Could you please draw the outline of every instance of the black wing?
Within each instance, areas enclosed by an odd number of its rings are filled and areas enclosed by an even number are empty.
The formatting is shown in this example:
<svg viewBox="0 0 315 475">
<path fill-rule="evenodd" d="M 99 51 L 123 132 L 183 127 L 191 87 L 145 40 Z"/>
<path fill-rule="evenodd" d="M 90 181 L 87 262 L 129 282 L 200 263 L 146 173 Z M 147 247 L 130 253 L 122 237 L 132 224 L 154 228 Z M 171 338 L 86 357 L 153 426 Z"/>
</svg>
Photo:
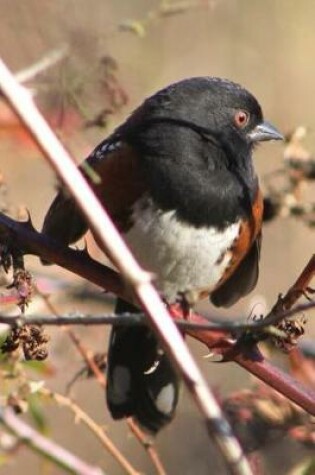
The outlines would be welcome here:
<svg viewBox="0 0 315 475">
<path fill-rule="evenodd" d="M 106 141 L 99 145 L 85 162 L 99 178 L 99 182 L 95 182 L 90 178 L 85 166 L 80 167 L 98 197 L 110 214 L 116 225 L 123 232 L 127 230 L 130 225 L 130 215 L 132 206 L 145 190 L 145 186 L 140 167 L 138 166 L 139 158 L 135 151 L 127 144 L 119 142 L 117 144 Z M 85 220 L 72 197 L 65 190 L 61 190 L 54 199 L 46 215 L 43 226 L 43 233 L 49 236 L 65 246 L 78 240 L 84 235 L 88 228 Z"/>
</svg>

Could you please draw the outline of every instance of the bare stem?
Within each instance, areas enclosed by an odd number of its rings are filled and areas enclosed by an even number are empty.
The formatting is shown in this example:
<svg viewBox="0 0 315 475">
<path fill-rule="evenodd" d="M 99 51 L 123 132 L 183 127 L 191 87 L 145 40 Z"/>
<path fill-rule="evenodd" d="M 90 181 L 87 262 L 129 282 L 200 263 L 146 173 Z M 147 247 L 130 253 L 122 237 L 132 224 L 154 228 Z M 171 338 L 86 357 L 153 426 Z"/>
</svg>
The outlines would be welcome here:
<svg viewBox="0 0 315 475">
<path fill-rule="evenodd" d="M 139 475 L 140 472 L 137 471 L 123 455 L 111 440 L 99 424 L 98 424 L 77 404 L 69 398 L 61 394 L 42 388 L 40 391 L 40 393 L 47 397 L 56 401 L 60 405 L 67 408 L 72 411 L 75 416 L 76 421 L 80 421 L 85 424 L 94 435 L 98 438 L 102 445 L 114 458 L 129 475 Z"/>
</svg>

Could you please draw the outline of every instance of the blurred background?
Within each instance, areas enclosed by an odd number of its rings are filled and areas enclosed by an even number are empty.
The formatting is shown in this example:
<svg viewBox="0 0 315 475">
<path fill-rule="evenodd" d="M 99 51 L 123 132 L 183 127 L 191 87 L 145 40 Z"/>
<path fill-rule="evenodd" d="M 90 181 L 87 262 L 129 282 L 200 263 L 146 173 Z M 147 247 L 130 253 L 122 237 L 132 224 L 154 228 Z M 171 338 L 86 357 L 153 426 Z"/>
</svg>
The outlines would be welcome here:
<svg viewBox="0 0 315 475">
<path fill-rule="evenodd" d="M 242 84 L 260 100 L 266 118 L 285 133 L 300 125 L 308 127 L 305 145 L 310 151 L 315 151 L 314 77 L 315 3 L 310 0 L 250 0 L 169 1 L 139 0 L 55 0 L 49 3 L 38 0 L 0 0 L 0 54 L 14 72 L 26 72 L 43 58 L 52 64 L 26 84 L 33 92 L 42 111 L 79 162 L 148 95 L 170 83 L 186 77 L 204 75 L 225 77 Z M 38 151 L 4 103 L 0 99 L 0 168 L 8 187 L 8 201 L 13 210 L 28 208 L 35 227 L 40 228 L 45 213 L 54 195 L 56 182 L 54 175 Z M 246 317 L 271 306 L 280 292 L 285 292 L 294 281 L 314 251 L 314 231 L 300 220 L 289 217 L 280 217 L 265 225 L 259 284 L 251 296 L 229 311 L 230 315 Z M 157 446 L 170 475 L 224 473 L 224 469 L 209 441 L 197 411 L 184 391 L 176 419 L 157 439 Z M 28 258 L 28 266 L 35 274 L 38 284 L 50 292 L 60 311 L 80 310 L 99 313 L 110 309 L 110 301 L 105 302 L 98 290 L 91 288 L 75 277 L 55 267 L 43 268 L 35 258 Z M 72 395 L 108 432 L 124 453 L 142 473 L 155 473 L 145 453 L 130 434 L 123 422 L 113 422 L 107 414 L 102 391 L 94 380 L 84 380 L 73 386 Z M 123 472 L 117 464 L 82 426 L 74 424 L 72 415 L 52 405 L 44 409 L 50 436 L 86 460 L 103 467 L 105 472 L 117 475 Z M 62 331 L 48 329 L 51 336 L 49 363 L 52 369 L 46 385 L 61 392 L 83 364 L 81 359 Z M 193 342 L 189 342 L 208 380 L 221 397 L 252 384 L 250 376 L 234 364 L 219 365 L 205 360 L 206 349 Z M 285 438 L 270 441 L 264 451 L 264 463 L 267 474 L 284 474 L 308 452 L 296 443 Z M 44 463 L 27 449 L 19 451 L 0 471 L 8 475 L 24 473 L 41 474 L 63 473 Z M 261 176 L 282 166 L 284 146 L 280 142 L 262 145 L 255 153 L 256 168 Z M 94 351 L 104 351 L 108 329 L 77 329 L 85 344 Z M 35 298 L 27 312 L 43 311 L 43 304 Z M 310 314 L 306 335 L 310 338 L 315 336 L 315 325 Z M 209 314 L 215 314 L 209 303 L 203 303 L 201 310 Z M 310 186 L 306 191 L 308 200 L 314 199 L 314 191 Z"/>
</svg>

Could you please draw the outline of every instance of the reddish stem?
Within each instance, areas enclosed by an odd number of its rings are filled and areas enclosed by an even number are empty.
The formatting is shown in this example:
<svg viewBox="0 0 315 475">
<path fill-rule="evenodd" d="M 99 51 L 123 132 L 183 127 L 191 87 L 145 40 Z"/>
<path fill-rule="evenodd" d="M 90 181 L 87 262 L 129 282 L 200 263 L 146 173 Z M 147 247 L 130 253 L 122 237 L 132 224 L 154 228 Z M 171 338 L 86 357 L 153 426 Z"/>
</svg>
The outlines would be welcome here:
<svg viewBox="0 0 315 475">
<path fill-rule="evenodd" d="M 210 350 L 222 355 L 225 361 L 233 361 L 241 366 L 267 384 L 314 416 L 315 414 L 315 392 L 301 384 L 295 379 L 266 360 L 258 349 L 256 345 L 248 346 L 244 345 L 237 347 L 234 342 L 228 339 L 226 333 L 220 332 L 190 330 L 186 333 L 207 345 Z M 191 312 L 189 316 L 189 321 L 196 323 L 204 323 L 208 320 L 198 314 Z M 184 317 L 178 306 L 171 306 L 170 313 L 175 320 Z"/>
<path fill-rule="evenodd" d="M 112 270 L 90 258 L 86 253 L 79 253 L 70 249 L 60 247 L 24 223 L 19 223 L 0 213 L 0 234 L 5 235 L 9 241 L 29 253 L 40 255 L 46 259 L 50 260 L 113 293 L 128 300 L 128 295 L 119 275 Z M 265 382 L 311 414 L 315 416 L 315 394 L 282 371 L 264 360 L 257 347 L 251 347 L 245 356 L 243 347 L 235 350 L 235 346 L 228 338 L 226 332 L 215 332 L 207 330 L 188 330 L 188 334 L 206 345 L 213 351 L 224 354 L 225 358 L 234 361 Z M 315 259 L 313 256 L 306 268 L 307 272 L 303 272 L 292 288 L 296 289 L 303 281 L 303 285 L 309 282 L 310 270 L 313 269 Z M 183 319 L 183 314 L 179 306 L 172 306 L 169 311 L 174 319 Z M 199 314 L 191 312 L 189 316 L 190 321 L 204 324 L 209 322 Z M 293 295 L 297 296 L 296 292 L 291 290 L 292 302 Z"/>
</svg>

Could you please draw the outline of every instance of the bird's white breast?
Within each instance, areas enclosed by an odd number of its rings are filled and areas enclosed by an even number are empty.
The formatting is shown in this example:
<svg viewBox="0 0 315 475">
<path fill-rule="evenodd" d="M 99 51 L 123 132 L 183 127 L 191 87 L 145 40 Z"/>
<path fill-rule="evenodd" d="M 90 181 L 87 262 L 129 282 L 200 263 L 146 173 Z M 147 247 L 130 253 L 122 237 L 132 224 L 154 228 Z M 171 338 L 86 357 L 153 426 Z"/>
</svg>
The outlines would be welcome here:
<svg viewBox="0 0 315 475">
<path fill-rule="evenodd" d="M 199 289 L 205 289 L 214 290 L 230 261 L 232 255 L 229 251 L 239 234 L 240 223 L 232 224 L 222 231 L 209 227 L 196 228 L 179 220 L 176 216 L 175 210 L 164 212 L 156 208 L 149 197 L 144 197 L 134 205 L 132 217 L 133 226 L 125 236 L 126 241 L 142 266 L 156 275 L 156 285 L 168 302 L 174 302 L 179 293 L 192 292 Z"/>
</svg>

